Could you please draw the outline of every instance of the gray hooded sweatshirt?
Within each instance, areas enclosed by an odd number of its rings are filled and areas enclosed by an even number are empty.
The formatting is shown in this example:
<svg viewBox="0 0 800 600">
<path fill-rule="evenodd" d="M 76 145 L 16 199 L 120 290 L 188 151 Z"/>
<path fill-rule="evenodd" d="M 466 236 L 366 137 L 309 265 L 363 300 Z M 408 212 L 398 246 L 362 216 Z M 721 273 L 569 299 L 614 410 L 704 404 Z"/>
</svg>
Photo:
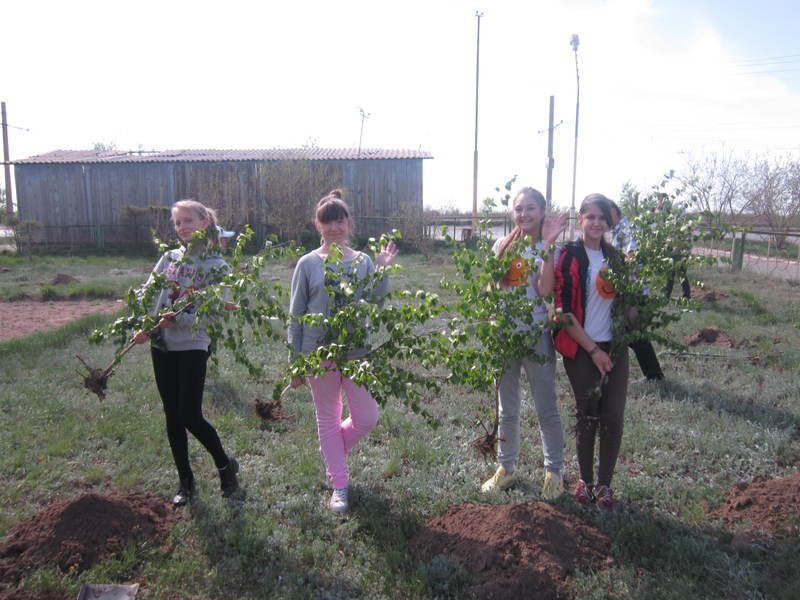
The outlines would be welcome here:
<svg viewBox="0 0 800 600">
<path fill-rule="evenodd" d="M 166 252 L 156 264 L 144 287 L 138 292 L 141 299 L 145 289 L 153 283 L 154 276 L 162 273 L 166 276 L 167 286 L 161 290 L 155 299 L 152 314 L 156 315 L 172 308 L 177 300 L 196 290 L 218 282 L 232 270 L 219 253 L 209 251 L 199 255 L 187 254 L 184 246 Z M 160 333 L 168 351 L 202 350 L 207 351 L 211 340 L 206 332 L 203 320 L 197 317 L 193 306 L 176 317 L 173 327 L 160 329 Z"/>
</svg>

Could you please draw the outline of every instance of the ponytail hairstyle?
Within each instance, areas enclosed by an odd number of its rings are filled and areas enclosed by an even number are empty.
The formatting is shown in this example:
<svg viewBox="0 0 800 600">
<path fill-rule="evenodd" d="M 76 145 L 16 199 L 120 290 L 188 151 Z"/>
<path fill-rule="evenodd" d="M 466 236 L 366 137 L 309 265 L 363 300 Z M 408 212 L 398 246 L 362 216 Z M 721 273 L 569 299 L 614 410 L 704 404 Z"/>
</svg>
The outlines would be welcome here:
<svg viewBox="0 0 800 600">
<path fill-rule="evenodd" d="M 547 207 L 547 203 L 542 193 L 532 187 L 523 187 L 518 192 L 514 200 L 515 204 L 520 197 L 533 199 L 538 204 L 541 210 L 542 216 L 539 226 L 538 236 L 540 240 L 544 222 L 544 218 Z M 516 225 L 509 234 L 501 242 L 497 252 L 497 258 L 501 258 L 512 244 L 523 237 L 522 229 Z"/>
<path fill-rule="evenodd" d="M 318 201 L 316 208 L 315 215 L 316 221 L 320 223 L 328 223 L 335 220 L 344 219 L 348 220 L 352 232 L 353 224 L 349 209 L 347 205 L 342 199 L 342 189 L 334 189 Z"/>
<path fill-rule="evenodd" d="M 612 206 L 616 206 L 614 202 L 604 195 L 599 193 L 592 193 L 585 197 L 580 206 L 579 214 L 584 214 L 592 204 L 600 210 L 609 230 L 613 229 Z M 601 239 L 601 246 L 605 255 L 614 251 L 613 247 L 605 239 Z"/>
<path fill-rule="evenodd" d="M 219 231 L 217 227 L 217 219 L 216 212 L 212 209 L 207 207 L 200 202 L 193 199 L 183 199 L 174 203 L 171 208 L 171 213 L 177 209 L 187 209 L 192 211 L 202 219 L 208 219 L 208 224 L 205 230 L 207 243 L 210 247 L 219 243 Z"/>
</svg>

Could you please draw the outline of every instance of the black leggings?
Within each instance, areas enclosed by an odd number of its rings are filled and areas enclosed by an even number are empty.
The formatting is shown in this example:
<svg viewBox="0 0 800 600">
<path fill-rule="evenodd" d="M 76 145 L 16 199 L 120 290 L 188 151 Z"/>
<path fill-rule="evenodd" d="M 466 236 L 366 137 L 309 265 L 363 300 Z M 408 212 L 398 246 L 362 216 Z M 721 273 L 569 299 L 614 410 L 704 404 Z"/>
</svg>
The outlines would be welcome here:
<svg viewBox="0 0 800 600">
<path fill-rule="evenodd" d="M 616 359 L 607 381 L 602 387 L 598 398 L 593 392 L 601 377 L 590 356 L 583 348 L 579 348 L 574 359 L 564 358 L 564 364 L 576 401 L 576 447 L 581 477 L 588 485 L 594 481 L 593 467 L 595 443 L 599 437 L 599 459 L 597 483 L 610 486 L 621 444 L 629 372 L 628 349 L 624 348 Z M 601 342 L 596 344 L 607 352 L 610 344 Z"/>
<path fill-rule="evenodd" d="M 228 459 L 215 428 L 202 415 L 202 401 L 208 356 L 206 351 L 197 350 L 166 352 L 151 347 L 151 353 L 156 383 L 162 400 L 166 420 L 167 436 L 180 479 L 192 478 L 192 473 L 188 453 L 188 430 L 199 441 L 212 456 L 217 468 L 225 467 L 228 463 Z"/>
</svg>

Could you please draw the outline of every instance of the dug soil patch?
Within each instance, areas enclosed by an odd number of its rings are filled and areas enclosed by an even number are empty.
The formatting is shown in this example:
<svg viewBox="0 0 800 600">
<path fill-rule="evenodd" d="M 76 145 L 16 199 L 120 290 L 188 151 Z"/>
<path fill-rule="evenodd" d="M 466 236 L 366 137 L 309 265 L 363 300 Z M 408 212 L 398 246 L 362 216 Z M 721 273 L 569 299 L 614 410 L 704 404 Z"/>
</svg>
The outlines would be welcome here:
<svg viewBox="0 0 800 600">
<path fill-rule="evenodd" d="M 691 290 L 692 298 L 705 302 L 716 302 L 719 300 L 730 297 L 727 293 L 712 288 L 704 287 L 703 288 L 692 286 Z"/>
<path fill-rule="evenodd" d="M 160 545 L 179 517 L 163 498 L 148 494 L 119 495 L 114 493 L 106 495 L 91 493 L 51 505 L 28 520 L 14 526 L 0 548 L 0 583 L 17 585 L 26 573 L 37 568 L 54 566 L 65 572 L 79 573 L 101 561 L 119 556 L 126 547 L 146 544 L 150 547 Z"/>
<path fill-rule="evenodd" d="M 738 532 L 735 541 L 743 542 L 772 537 L 797 541 L 800 534 L 800 507 L 797 503 L 800 493 L 800 473 L 795 473 L 784 478 L 772 479 L 757 477 L 750 482 L 743 482 L 736 485 L 731 489 L 725 502 L 711 513 L 712 517 L 721 519 Z"/>
<path fill-rule="evenodd" d="M 444 515 L 431 518 L 410 542 L 409 549 L 415 557 L 428 561 L 443 554 L 451 564 L 459 566 L 475 580 L 467 592 L 471 597 L 498 600 L 528 598 L 546 599 L 566 597 L 566 578 L 577 570 L 599 570 L 611 565 L 610 542 L 607 536 L 575 516 L 565 513 L 543 501 L 508 505 L 464 504 L 453 505 Z"/>
<path fill-rule="evenodd" d="M 707 344 L 729 348 L 736 348 L 736 342 L 725 332 L 716 326 L 713 326 L 700 329 L 685 337 L 684 342 L 689 346 L 694 346 L 702 344 Z"/>
<path fill-rule="evenodd" d="M 71 301 L 26 301 L 0 302 L 0 341 L 25 337 L 39 331 L 45 331 L 59 327 L 86 315 L 96 313 L 112 314 L 126 307 L 121 300 L 79 300 Z"/>
</svg>

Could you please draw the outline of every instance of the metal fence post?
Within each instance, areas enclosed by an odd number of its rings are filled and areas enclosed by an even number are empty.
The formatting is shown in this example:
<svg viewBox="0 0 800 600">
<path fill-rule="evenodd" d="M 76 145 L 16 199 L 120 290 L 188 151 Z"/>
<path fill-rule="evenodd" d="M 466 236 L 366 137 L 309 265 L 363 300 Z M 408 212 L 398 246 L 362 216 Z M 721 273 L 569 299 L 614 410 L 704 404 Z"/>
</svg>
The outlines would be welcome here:
<svg viewBox="0 0 800 600">
<path fill-rule="evenodd" d="M 734 237 L 731 258 L 731 263 L 732 271 L 737 272 L 741 272 L 743 265 L 743 261 L 745 241 L 745 234 L 743 230 L 741 233 L 741 237 Z"/>
</svg>

